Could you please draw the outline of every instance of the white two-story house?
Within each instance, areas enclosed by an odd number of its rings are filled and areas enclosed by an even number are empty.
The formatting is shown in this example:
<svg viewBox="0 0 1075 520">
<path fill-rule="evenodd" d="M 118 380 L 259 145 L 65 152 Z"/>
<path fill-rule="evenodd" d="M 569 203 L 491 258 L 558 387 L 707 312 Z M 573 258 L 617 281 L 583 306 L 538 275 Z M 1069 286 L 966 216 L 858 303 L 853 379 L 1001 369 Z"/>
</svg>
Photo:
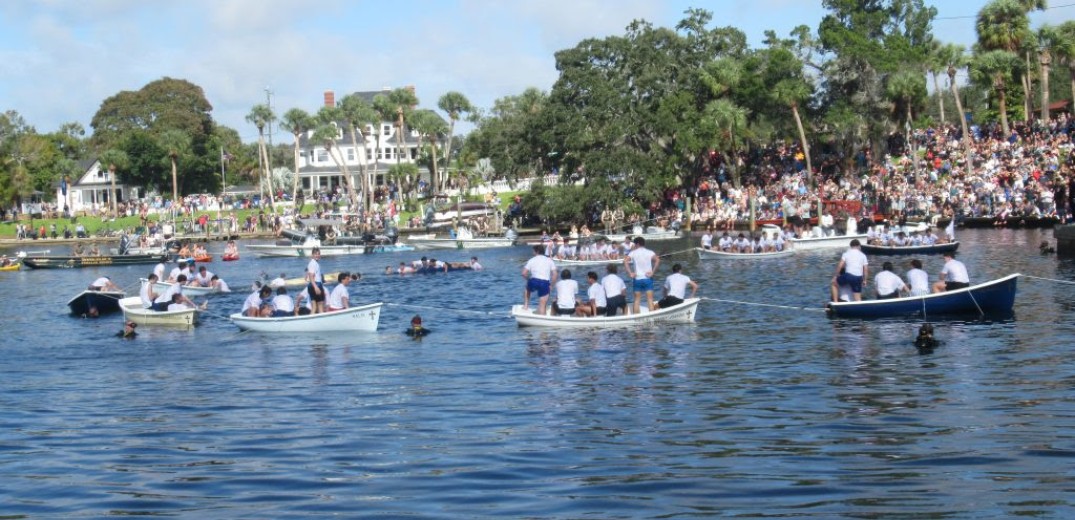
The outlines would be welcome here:
<svg viewBox="0 0 1075 520">
<path fill-rule="evenodd" d="M 357 137 L 358 147 L 354 146 L 350 128 L 340 128 L 334 145 L 335 151 L 345 162 L 357 189 L 362 186 L 360 175 L 364 164 L 374 187 L 385 184 L 386 173 L 398 162 L 415 163 L 418 156 L 418 134 L 405 125 L 403 131 L 402 147 L 397 141 L 396 128 L 393 121 L 383 121 L 378 126 L 367 125 L 365 129 L 366 134 L 364 148 L 362 134 Z M 299 139 L 299 165 L 300 185 L 305 192 L 318 191 L 329 191 L 338 186 L 347 186 L 338 166 L 322 143 L 309 140 L 314 131 L 309 131 Z M 362 92 L 355 93 L 371 104 L 375 95 L 386 94 L 390 91 L 386 89 L 382 91 Z M 333 91 L 326 91 L 324 95 L 324 106 L 335 106 L 335 99 Z M 428 180 L 428 171 L 420 171 L 419 177 Z"/>
</svg>

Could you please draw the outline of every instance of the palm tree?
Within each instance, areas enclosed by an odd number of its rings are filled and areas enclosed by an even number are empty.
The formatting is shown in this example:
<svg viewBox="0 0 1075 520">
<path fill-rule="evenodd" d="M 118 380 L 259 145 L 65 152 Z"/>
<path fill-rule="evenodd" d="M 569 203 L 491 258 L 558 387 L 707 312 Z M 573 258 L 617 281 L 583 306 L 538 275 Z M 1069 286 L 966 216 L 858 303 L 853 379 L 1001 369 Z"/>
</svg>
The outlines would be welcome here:
<svg viewBox="0 0 1075 520">
<path fill-rule="evenodd" d="M 965 54 L 965 49 L 962 45 L 951 43 L 942 45 L 937 51 L 936 56 L 937 60 L 945 65 L 949 81 L 949 87 L 954 97 L 959 118 L 962 128 L 962 133 L 964 140 L 969 140 L 970 138 L 968 125 L 963 107 L 959 90 L 956 80 L 956 76 L 959 69 L 966 67 L 967 61 Z"/>
<path fill-rule="evenodd" d="M 998 107 L 1003 130 L 1006 135 L 1010 133 L 1007 115 L 1006 90 L 1007 84 L 1013 73 L 1017 71 L 1022 64 L 1020 59 L 1016 54 L 1001 50 L 983 52 L 975 56 L 971 64 L 971 76 L 980 83 L 991 85 L 998 99 Z"/>
<path fill-rule="evenodd" d="M 438 153 L 437 144 L 443 135 L 450 132 L 449 127 L 435 112 L 427 110 L 416 110 L 411 116 L 410 126 L 418 133 L 418 149 L 421 154 L 423 139 L 428 139 L 430 146 L 429 154 L 431 161 L 430 171 L 431 183 L 434 190 L 440 189 L 444 178 L 440 173 L 438 167 Z"/>
<path fill-rule="evenodd" d="M 250 113 L 245 117 L 246 121 L 253 124 L 257 127 L 259 134 L 259 155 L 262 166 L 262 171 L 259 177 L 267 182 L 268 194 L 271 207 L 275 209 L 274 193 L 271 176 L 268 174 L 269 166 L 268 152 L 265 141 L 264 130 L 266 126 L 276 119 L 275 115 L 269 106 L 265 104 L 257 104 L 252 108 Z"/>
<path fill-rule="evenodd" d="M 724 160 L 732 175 L 733 183 L 737 188 L 741 185 L 738 167 L 738 156 L 737 145 L 740 134 L 745 128 L 749 111 L 745 108 L 739 106 L 729 99 L 723 98 L 710 102 L 706 107 L 703 114 L 703 119 L 709 122 L 716 130 L 715 134 L 717 142 Z"/>
<path fill-rule="evenodd" d="M 292 108 L 283 114 L 281 121 L 281 127 L 286 131 L 290 132 L 294 137 L 294 170 L 295 174 L 293 182 L 292 199 L 296 205 L 298 202 L 299 171 L 300 141 L 301 136 L 313 128 L 315 122 L 312 116 L 304 110 L 296 108 Z M 301 212 L 302 208 L 296 206 L 296 213 Z"/>
<path fill-rule="evenodd" d="M 790 107 L 797 127 L 806 163 L 807 173 L 807 180 L 812 182 L 812 167 L 810 150 L 799 111 L 799 104 L 810 95 L 810 87 L 805 81 L 797 79 L 783 80 L 776 84 L 772 91 L 773 98 L 779 103 Z"/>
<path fill-rule="evenodd" d="M 449 167 L 449 159 L 451 152 L 454 134 L 454 128 L 456 123 L 464 113 L 472 113 L 475 109 L 466 96 L 461 93 L 454 91 L 449 91 L 440 97 L 438 101 L 438 107 L 448 114 L 449 120 L 447 140 L 444 150 L 444 160 L 445 168 Z"/>
<path fill-rule="evenodd" d="M 404 134 L 406 127 L 406 120 L 419 101 L 414 92 L 406 88 L 398 88 L 389 93 L 388 98 L 395 111 L 395 130 L 397 146 L 397 167 L 401 164 L 402 158 Z"/>
<path fill-rule="evenodd" d="M 177 160 L 180 155 L 184 155 L 189 152 L 191 145 L 191 139 L 189 135 L 179 130 L 168 130 L 161 134 L 158 140 L 159 144 L 166 152 L 171 164 L 173 196 L 173 205 L 177 205 L 181 202 L 178 197 L 177 176 Z"/>
<path fill-rule="evenodd" d="M 344 97 L 340 103 L 340 117 L 351 132 L 352 144 L 359 159 L 363 198 L 366 209 L 373 206 L 374 195 L 368 171 L 368 164 L 366 159 L 367 125 L 372 126 L 378 124 L 378 115 L 367 101 L 355 93 Z M 361 145 L 358 143 L 361 136 Z"/>
<path fill-rule="evenodd" d="M 1018 55 L 1022 54 L 1026 44 L 1032 37 L 1027 14 L 1029 10 L 1028 5 L 1037 3 L 1042 0 L 993 0 L 982 8 L 979 12 L 976 19 L 976 25 L 979 47 L 984 51 L 1002 50 Z M 1024 99 L 1029 100 L 1029 78 L 1020 76 L 1024 92 Z M 1029 112 L 1029 105 L 1026 105 L 1026 112 Z"/>
<path fill-rule="evenodd" d="M 1060 46 L 1060 34 L 1056 28 L 1047 24 L 1040 27 L 1035 34 L 1037 40 L 1039 63 L 1041 67 L 1041 102 L 1040 115 L 1043 123 L 1047 123 L 1049 119 L 1050 88 L 1049 79 L 1050 71 L 1052 60 L 1053 49 Z"/>
<path fill-rule="evenodd" d="M 947 65 L 945 58 L 942 54 L 944 45 L 936 40 L 931 40 L 929 52 L 925 62 L 926 71 L 932 78 L 935 93 L 937 97 L 939 108 L 939 112 L 942 126 L 946 124 L 946 113 L 944 103 L 944 96 L 939 85 L 939 76 L 946 71 Z"/>
<path fill-rule="evenodd" d="M 321 142 L 329 155 L 340 170 L 347 187 L 349 204 L 349 211 L 354 212 L 360 207 L 353 179 L 345 160 L 336 145 L 336 141 L 341 138 L 340 133 L 340 122 L 343 116 L 340 107 L 322 107 L 317 114 L 317 119 L 320 123 L 310 141 Z"/>
<path fill-rule="evenodd" d="M 1070 107 L 1075 107 L 1075 21 L 1066 21 L 1059 26 L 1057 30 L 1057 40 L 1054 52 L 1057 58 L 1068 67 L 1072 96 Z"/>
<path fill-rule="evenodd" d="M 98 160 L 102 165 L 106 165 L 108 170 L 111 184 L 109 199 L 111 211 L 113 216 L 117 215 L 116 200 L 116 173 L 118 169 L 126 169 L 129 164 L 129 159 L 127 155 L 124 151 L 113 148 L 105 151 L 99 156 Z M 175 182 L 174 169 L 173 170 L 173 187 Z M 173 199 L 176 194 L 173 193 Z"/>
</svg>

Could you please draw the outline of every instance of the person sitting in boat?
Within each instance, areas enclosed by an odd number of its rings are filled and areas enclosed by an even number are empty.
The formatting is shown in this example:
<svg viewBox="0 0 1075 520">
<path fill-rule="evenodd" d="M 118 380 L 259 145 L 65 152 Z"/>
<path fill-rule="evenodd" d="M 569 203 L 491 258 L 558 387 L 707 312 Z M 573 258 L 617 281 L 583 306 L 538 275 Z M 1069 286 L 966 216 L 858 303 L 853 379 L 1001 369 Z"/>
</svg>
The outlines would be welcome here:
<svg viewBox="0 0 1075 520">
<path fill-rule="evenodd" d="M 178 258 L 176 261 L 176 266 L 171 269 L 167 277 L 166 281 L 174 284 L 180 275 L 185 275 L 190 276 L 189 265 L 184 258 Z"/>
<path fill-rule="evenodd" d="M 570 316 L 576 314 L 576 308 L 578 305 L 578 295 L 579 287 L 577 281 L 571 279 L 572 275 L 570 269 L 563 269 L 560 274 L 560 278 L 555 284 L 555 289 L 556 297 L 552 306 L 553 315 L 564 316 Z"/>
<path fill-rule="evenodd" d="M 347 287 L 351 280 L 351 275 L 347 272 L 341 272 L 338 276 L 338 283 L 327 296 L 325 304 L 325 311 L 330 312 L 343 310 L 349 308 L 349 291 Z"/>
<path fill-rule="evenodd" d="M 5 255 L 1 255 L 3 256 L 0 256 L 0 267 L 8 267 L 12 265 L 13 264 L 13 260 Z"/>
<path fill-rule="evenodd" d="M 197 273 L 193 275 L 188 285 L 199 287 L 210 287 L 212 279 L 215 275 L 207 269 L 205 265 L 199 267 Z"/>
<path fill-rule="evenodd" d="M 750 240 L 745 237 L 744 233 L 739 233 L 733 244 L 733 251 L 739 253 L 748 253 L 752 251 L 752 244 Z"/>
<path fill-rule="evenodd" d="M 154 305 L 154 302 L 160 295 L 154 291 L 154 285 L 158 282 L 159 278 L 156 274 L 150 273 L 146 282 L 143 282 L 141 286 L 139 295 L 144 309 L 152 309 Z"/>
<path fill-rule="evenodd" d="M 587 295 L 588 300 L 577 307 L 577 315 L 582 316 L 602 316 L 606 314 L 607 301 L 604 288 L 600 282 L 596 272 L 591 271 L 587 273 L 587 280 L 589 284 Z"/>
<path fill-rule="evenodd" d="M 73 256 L 80 257 L 84 255 L 85 253 L 82 243 L 76 243 L 73 249 L 72 254 Z"/>
<path fill-rule="evenodd" d="M 224 253 L 224 256 L 229 257 L 235 257 L 239 255 L 238 250 L 236 245 L 233 240 L 229 240 L 226 245 Z"/>
<path fill-rule="evenodd" d="M 285 287 L 280 287 L 276 289 L 276 294 L 272 299 L 273 310 L 271 314 L 272 317 L 285 317 L 295 315 L 295 303 Z"/>
<path fill-rule="evenodd" d="M 663 285 L 664 297 L 656 303 L 658 308 L 666 308 L 681 304 L 686 298 L 686 288 L 690 286 L 691 290 L 690 298 L 694 298 L 698 288 L 698 284 L 682 273 L 682 265 L 676 262 L 672 267 L 672 274 L 667 277 Z"/>
<path fill-rule="evenodd" d="M 702 249 L 707 250 L 711 250 L 713 245 L 713 238 L 710 230 L 707 228 L 704 232 L 701 238 L 700 242 Z"/>
<path fill-rule="evenodd" d="M 829 211 L 825 211 L 819 219 L 819 225 L 823 236 L 833 236 L 835 233 L 835 220 L 833 216 Z"/>
<path fill-rule="evenodd" d="M 117 333 L 116 336 L 125 339 L 135 339 L 137 336 L 136 327 L 137 329 L 137 324 L 132 321 L 127 321 L 124 325 L 124 329 Z"/>
<path fill-rule="evenodd" d="M 123 292 L 120 288 L 113 283 L 110 277 L 104 276 L 98 278 L 90 283 L 87 290 L 96 291 Z"/>
<path fill-rule="evenodd" d="M 422 318 L 418 315 L 416 315 L 412 318 L 410 326 L 405 332 L 408 336 L 417 337 L 421 337 L 429 334 L 432 331 L 422 326 Z"/>
<path fill-rule="evenodd" d="M 718 241 L 718 249 L 723 252 L 731 252 L 735 246 L 735 240 L 731 237 L 727 231 L 724 231 L 722 235 Z"/>
<path fill-rule="evenodd" d="M 285 287 L 287 285 L 286 274 L 281 272 L 277 277 L 272 279 L 268 284 L 270 288 L 276 289 L 281 287 Z"/>
<path fill-rule="evenodd" d="M 231 292 L 229 287 L 226 282 L 219 278 L 219 276 L 214 274 L 210 280 L 210 287 L 216 290 L 216 291 L 224 293 Z"/>
<path fill-rule="evenodd" d="M 930 293 L 930 287 L 928 273 L 922 269 L 922 264 L 920 260 L 913 258 L 910 262 L 911 269 L 906 272 L 907 279 L 909 287 L 909 292 L 911 296 L 923 296 Z"/>
<path fill-rule="evenodd" d="M 90 250 L 87 254 L 87 256 L 101 256 L 101 253 L 98 246 L 96 242 L 94 242 L 91 246 Z"/>
<path fill-rule="evenodd" d="M 166 311 L 181 311 L 197 307 L 194 303 L 180 293 L 173 293 L 170 302 L 167 304 Z"/>
<path fill-rule="evenodd" d="M 256 317 L 260 316 L 260 310 L 263 304 L 267 301 L 271 301 L 272 297 L 272 289 L 266 285 L 262 286 L 259 282 L 255 282 L 256 289 L 245 299 L 241 311 L 242 315 L 250 317 Z"/>
<path fill-rule="evenodd" d="M 899 298 L 908 291 L 908 287 L 902 279 L 893 272 L 893 266 L 891 262 L 887 261 L 882 264 L 882 269 L 875 277 L 875 292 L 876 290 L 878 300 Z"/>
<path fill-rule="evenodd" d="M 181 258 L 189 258 L 192 256 L 190 247 L 188 242 L 184 242 L 179 250 L 178 255 Z"/>
<path fill-rule="evenodd" d="M 955 259 L 955 252 L 948 251 L 943 254 L 945 263 L 939 276 L 939 281 L 933 284 L 933 292 L 937 293 L 969 287 L 970 283 L 968 271 L 965 265 L 960 261 Z"/>
<path fill-rule="evenodd" d="M 785 239 L 783 235 L 778 233 L 773 239 L 773 251 L 778 252 L 784 251 L 786 244 Z"/>
<path fill-rule="evenodd" d="M 174 283 L 173 283 L 162 293 L 155 299 L 152 309 L 158 311 L 167 311 L 171 305 L 178 302 L 187 305 L 191 308 L 198 307 L 195 303 L 182 294 L 182 287 L 187 283 L 187 277 L 184 275 L 179 275 Z"/>
<path fill-rule="evenodd" d="M 208 257 L 208 253 L 206 249 L 203 245 L 199 244 L 195 244 L 192 251 L 194 258 L 204 258 Z"/>
</svg>

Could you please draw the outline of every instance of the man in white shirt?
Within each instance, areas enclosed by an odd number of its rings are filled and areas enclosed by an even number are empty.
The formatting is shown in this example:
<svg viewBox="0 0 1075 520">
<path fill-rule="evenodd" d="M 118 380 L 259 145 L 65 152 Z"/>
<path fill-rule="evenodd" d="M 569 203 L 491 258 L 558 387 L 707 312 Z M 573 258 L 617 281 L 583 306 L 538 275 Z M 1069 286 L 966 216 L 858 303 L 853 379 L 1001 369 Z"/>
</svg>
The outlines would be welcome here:
<svg viewBox="0 0 1075 520">
<path fill-rule="evenodd" d="M 575 315 L 577 306 L 579 286 L 576 280 L 572 280 L 571 270 L 565 269 L 560 274 L 560 279 L 555 283 L 556 298 L 552 308 L 555 315 Z"/>
<path fill-rule="evenodd" d="M 606 301 L 606 317 L 612 317 L 616 315 L 617 310 L 622 310 L 623 314 L 627 315 L 626 294 L 627 290 L 626 285 L 622 278 L 617 273 L 618 270 L 616 264 L 608 264 L 606 267 L 606 276 L 602 278 L 601 283 L 605 293 Z"/>
<path fill-rule="evenodd" d="M 544 316 L 551 286 L 556 280 L 556 267 L 554 262 L 545 255 L 544 246 L 537 245 L 533 247 L 534 256 L 526 262 L 522 270 L 522 276 L 527 282 L 524 292 L 524 309 L 529 307 L 530 296 L 532 292 L 538 296 L 538 307 L 537 313 Z"/>
<path fill-rule="evenodd" d="M 599 281 L 598 274 L 592 271 L 587 273 L 587 278 L 589 285 L 587 293 L 588 301 L 578 308 L 581 316 L 595 316 L 604 315 L 606 311 L 607 302 L 604 288 Z"/>
<path fill-rule="evenodd" d="M 946 252 L 943 256 L 946 261 L 939 276 L 939 281 L 933 285 L 933 292 L 936 293 L 969 287 L 969 274 L 966 267 L 961 261 L 955 260 L 955 252 Z"/>
<path fill-rule="evenodd" d="M 147 281 L 142 283 L 139 295 L 141 299 L 143 309 L 152 309 L 155 299 L 159 296 L 153 289 L 154 285 L 159 279 L 155 273 L 151 273 Z"/>
<path fill-rule="evenodd" d="M 242 316 L 254 317 L 258 317 L 261 306 L 264 298 L 271 296 L 271 289 L 267 286 L 260 285 L 260 282 L 255 282 L 255 289 L 244 301 L 241 311 Z"/>
<path fill-rule="evenodd" d="M 109 277 L 100 277 L 95 280 L 89 285 L 88 289 L 94 291 L 103 291 L 122 292 L 120 288 L 113 283 Z"/>
<path fill-rule="evenodd" d="M 324 281 L 319 262 L 321 255 L 320 248 L 313 248 L 311 252 L 311 258 L 307 266 L 306 271 L 307 290 L 310 297 L 311 306 L 314 314 L 324 312 L 326 297 L 325 290 L 323 285 Z"/>
<path fill-rule="evenodd" d="M 168 289 L 163 292 L 154 300 L 153 309 L 159 311 L 169 310 L 169 306 L 174 303 L 181 303 L 189 305 L 189 307 L 196 307 L 195 303 L 181 293 L 182 286 L 187 282 L 186 276 L 181 274 L 176 280 L 176 282 L 171 284 Z M 178 300 L 174 299 L 172 295 L 179 295 Z"/>
<path fill-rule="evenodd" d="M 882 264 L 882 269 L 875 277 L 875 288 L 878 299 L 890 299 L 900 297 L 902 293 L 907 291 L 907 286 L 899 276 L 892 272 L 893 267 L 892 263 L 887 261 Z"/>
<path fill-rule="evenodd" d="M 635 236 L 633 249 L 624 260 L 626 274 L 634 280 L 633 289 L 634 293 L 633 312 L 637 315 L 640 311 L 640 297 L 643 291 L 646 295 L 648 310 L 656 310 L 653 299 L 653 287 L 652 278 L 660 263 L 660 257 L 654 252 L 645 247 L 645 238 Z"/>
<path fill-rule="evenodd" d="M 347 309 L 349 306 L 349 291 L 347 287 L 351 280 L 351 275 L 347 272 L 340 272 L 338 279 L 338 283 L 329 294 L 325 303 L 325 312 L 332 312 Z"/>
<path fill-rule="evenodd" d="M 157 280 L 162 280 L 165 276 L 165 271 L 166 267 L 164 262 L 162 261 L 157 263 L 153 269 L 153 273 L 157 276 Z"/>
<path fill-rule="evenodd" d="M 868 260 L 860 249 L 861 244 L 857 238 L 850 241 L 850 248 L 844 252 L 836 268 L 836 274 L 831 281 L 831 293 L 832 301 L 838 301 L 839 285 L 850 285 L 853 301 L 861 301 L 863 286 L 868 284 Z"/>
<path fill-rule="evenodd" d="M 667 277 L 663 287 L 665 296 L 657 304 L 658 308 L 667 308 L 682 303 L 686 298 L 686 288 L 689 286 L 691 290 L 690 298 L 694 297 L 698 288 L 698 284 L 685 275 L 681 273 L 682 268 L 681 264 L 677 263 L 672 266 L 672 274 Z"/>
<path fill-rule="evenodd" d="M 911 296 L 922 296 L 930 293 L 930 287 L 928 277 L 928 273 L 922 269 L 922 264 L 920 260 L 916 259 L 912 259 L 910 263 L 912 268 L 908 270 L 906 274 Z"/>
<path fill-rule="evenodd" d="M 713 238 L 711 232 L 707 229 L 704 233 L 701 238 L 701 247 L 705 250 L 712 250 L 712 244 Z"/>
<path fill-rule="evenodd" d="M 286 287 L 280 287 L 276 289 L 276 295 L 273 299 L 272 302 L 274 310 L 272 316 L 275 317 L 283 317 L 295 315 L 295 303 L 288 293 Z"/>
</svg>

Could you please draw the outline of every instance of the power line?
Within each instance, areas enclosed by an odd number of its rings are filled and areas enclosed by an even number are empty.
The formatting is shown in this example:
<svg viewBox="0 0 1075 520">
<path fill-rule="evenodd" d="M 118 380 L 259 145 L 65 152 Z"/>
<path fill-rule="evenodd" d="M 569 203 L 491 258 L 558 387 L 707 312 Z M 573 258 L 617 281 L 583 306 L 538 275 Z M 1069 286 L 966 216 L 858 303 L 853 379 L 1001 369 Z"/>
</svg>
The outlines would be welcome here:
<svg viewBox="0 0 1075 520">
<path fill-rule="evenodd" d="M 977 17 L 977 15 L 965 15 L 961 16 L 938 17 L 934 20 L 947 20 L 968 19 L 972 19 Z M 1070 4 L 1066 4 L 1047 7 L 1047 8 L 1043 10 L 1050 10 L 1060 8 L 1075 6 L 1075 2 Z"/>
</svg>

